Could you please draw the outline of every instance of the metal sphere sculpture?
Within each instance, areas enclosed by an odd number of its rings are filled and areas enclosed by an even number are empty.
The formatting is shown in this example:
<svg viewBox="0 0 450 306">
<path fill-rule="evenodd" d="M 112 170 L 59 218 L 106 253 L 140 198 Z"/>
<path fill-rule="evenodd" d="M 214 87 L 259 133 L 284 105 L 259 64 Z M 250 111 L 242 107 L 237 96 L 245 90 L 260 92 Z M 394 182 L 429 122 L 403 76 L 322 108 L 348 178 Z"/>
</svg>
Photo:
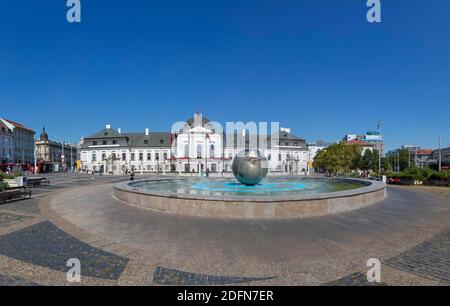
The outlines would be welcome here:
<svg viewBox="0 0 450 306">
<path fill-rule="evenodd" d="M 267 162 L 266 158 L 257 150 L 246 149 L 240 152 L 235 158 L 232 165 L 232 170 L 235 177 L 239 182 L 245 185 L 252 186 L 258 184 L 266 176 L 268 171 Z"/>
</svg>

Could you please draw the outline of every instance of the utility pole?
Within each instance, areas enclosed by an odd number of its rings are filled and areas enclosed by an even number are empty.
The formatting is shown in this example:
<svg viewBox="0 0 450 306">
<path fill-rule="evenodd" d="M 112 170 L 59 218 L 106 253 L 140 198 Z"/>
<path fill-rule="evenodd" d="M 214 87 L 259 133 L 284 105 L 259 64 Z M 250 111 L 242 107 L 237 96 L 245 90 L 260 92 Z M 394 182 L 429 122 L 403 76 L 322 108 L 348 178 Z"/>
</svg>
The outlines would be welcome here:
<svg viewBox="0 0 450 306">
<path fill-rule="evenodd" d="M 36 142 L 35 140 L 34 153 L 34 173 L 36 176 L 37 172 L 37 155 L 38 151 L 37 150 Z"/>
<path fill-rule="evenodd" d="M 415 148 L 414 163 L 414 164 L 417 168 L 417 156 L 418 148 L 416 144 Z"/>
<path fill-rule="evenodd" d="M 381 176 L 381 140 L 381 127 L 382 121 L 379 121 L 378 124 L 378 157 L 378 175 Z"/>
<path fill-rule="evenodd" d="M 72 148 L 73 148 L 71 144 L 70 147 L 70 168 L 73 173 L 73 163 L 72 154 L 73 156 L 72 152 Z"/>
<path fill-rule="evenodd" d="M 412 166 L 411 165 L 411 157 L 410 154 L 411 156 L 411 151 L 409 147 L 408 150 L 408 167 Z"/>
<path fill-rule="evenodd" d="M 64 157 L 65 159 L 64 152 L 64 141 L 62 141 L 61 146 L 61 170 L 64 171 Z"/>
<path fill-rule="evenodd" d="M 439 152 L 438 165 L 438 169 L 440 173 L 442 169 L 442 162 L 441 147 L 441 136 L 439 136 Z"/>
</svg>

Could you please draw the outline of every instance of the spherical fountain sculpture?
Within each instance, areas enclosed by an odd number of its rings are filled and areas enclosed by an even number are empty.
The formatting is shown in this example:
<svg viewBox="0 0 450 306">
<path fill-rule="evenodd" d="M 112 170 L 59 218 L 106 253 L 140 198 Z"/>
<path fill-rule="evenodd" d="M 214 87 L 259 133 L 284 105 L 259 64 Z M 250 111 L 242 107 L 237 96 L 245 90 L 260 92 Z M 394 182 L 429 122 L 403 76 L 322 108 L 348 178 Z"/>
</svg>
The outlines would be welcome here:
<svg viewBox="0 0 450 306">
<path fill-rule="evenodd" d="M 235 158 L 233 162 L 232 167 L 233 174 L 238 181 L 242 184 L 249 186 L 253 186 L 261 182 L 263 178 L 267 175 L 268 170 L 267 161 L 265 157 L 257 150 L 246 149 L 240 152 Z"/>
</svg>

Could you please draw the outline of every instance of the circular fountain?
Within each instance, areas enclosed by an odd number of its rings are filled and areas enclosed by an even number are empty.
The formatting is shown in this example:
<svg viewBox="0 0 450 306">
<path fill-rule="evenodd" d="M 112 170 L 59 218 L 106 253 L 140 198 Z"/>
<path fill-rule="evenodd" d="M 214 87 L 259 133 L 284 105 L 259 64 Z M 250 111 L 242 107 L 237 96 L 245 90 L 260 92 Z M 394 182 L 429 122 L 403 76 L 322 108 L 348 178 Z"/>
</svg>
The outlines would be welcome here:
<svg viewBox="0 0 450 306">
<path fill-rule="evenodd" d="M 114 194 L 117 198 L 130 204 L 145 208 L 174 213 L 205 217 L 262 219 L 293 218 L 309 216 L 317 216 L 348 211 L 376 203 L 384 199 L 386 195 L 386 186 L 383 182 L 355 179 L 338 179 L 299 177 L 275 177 L 262 179 L 267 175 L 267 161 L 259 152 L 247 150 L 240 153 L 233 162 L 233 173 L 236 179 L 214 178 L 201 179 L 174 177 L 161 177 L 131 182 L 118 183 L 114 187 Z"/>
<path fill-rule="evenodd" d="M 163 177 L 131 182 L 118 183 L 114 187 L 114 194 L 117 198 L 130 204 L 145 208 L 174 213 L 197 216 L 228 218 L 261 218 L 265 219 L 286 218 L 295 218 L 309 216 L 317 216 L 348 211 L 364 207 L 379 202 L 386 197 L 385 184 L 381 182 L 352 179 L 340 179 L 287 177 L 267 178 L 260 184 L 249 186 L 238 183 L 233 179 L 199 179 L 172 177 Z"/>
</svg>

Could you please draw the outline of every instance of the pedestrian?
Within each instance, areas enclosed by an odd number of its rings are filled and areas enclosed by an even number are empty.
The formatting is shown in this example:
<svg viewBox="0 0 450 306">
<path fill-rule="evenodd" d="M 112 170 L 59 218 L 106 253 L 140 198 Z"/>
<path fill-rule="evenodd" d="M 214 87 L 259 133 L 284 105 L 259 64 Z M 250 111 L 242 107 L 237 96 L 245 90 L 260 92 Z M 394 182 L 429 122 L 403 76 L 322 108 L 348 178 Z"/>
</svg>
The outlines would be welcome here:
<svg viewBox="0 0 450 306">
<path fill-rule="evenodd" d="M 135 174 L 133 169 L 130 174 L 130 181 L 134 181 L 134 176 Z"/>
</svg>

